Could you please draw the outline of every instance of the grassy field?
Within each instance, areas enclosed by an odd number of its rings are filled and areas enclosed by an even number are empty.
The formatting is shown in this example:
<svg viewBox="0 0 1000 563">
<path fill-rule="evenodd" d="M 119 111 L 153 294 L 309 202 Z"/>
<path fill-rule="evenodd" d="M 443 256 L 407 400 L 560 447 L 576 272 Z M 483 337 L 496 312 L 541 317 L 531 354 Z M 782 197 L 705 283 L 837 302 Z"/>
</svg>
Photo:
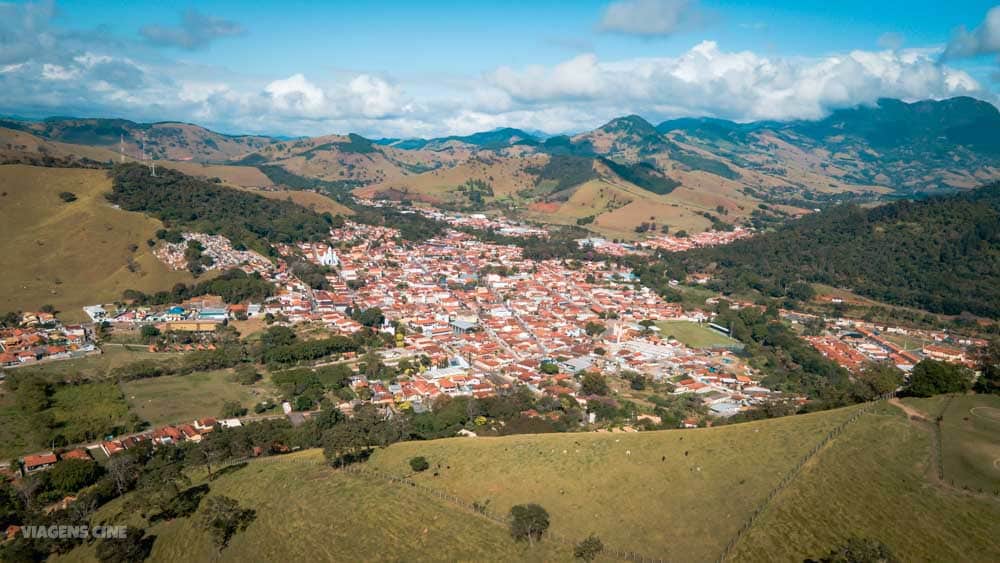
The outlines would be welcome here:
<svg viewBox="0 0 1000 563">
<path fill-rule="evenodd" d="M 7 460 L 32 449 L 36 441 L 32 435 L 32 426 L 30 421 L 15 405 L 13 396 L 4 384 L 0 384 L 0 459 Z"/>
<path fill-rule="evenodd" d="M 131 411 L 154 426 L 190 421 L 207 416 L 219 417 L 226 401 L 237 401 L 249 408 L 266 398 L 272 398 L 272 391 L 265 382 L 252 386 L 244 386 L 234 381 L 230 369 L 180 376 L 168 376 L 124 382 L 122 388 Z"/>
<path fill-rule="evenodd" d="M 101 438 L 104 432 L 120 425 L 127 426 L 131 420 L 129 409 L 120 392 L 114 384 L 103 382 L 58 386 L 50 398 L 51 406 L 40 414 L 28 416 L 15 405 L 12 394 L 5 388 L 0 393 L 0 459 L 6 459 L 49 447 L 50 440 L 58 435 L 64 437 L 67 442 L 74 443 Z M 50 435 L 47 429 L 35 421 L 42 416 L 51 419 L 53 429 Z"/>
<path fill-rule="evenodd" d="M 31 375 L 44 378 L 49 381 L 78 381 L 88 379 L 100 379 L 108 375 L 111 370 L 126 364 L 143 360 L 166 361 L 183 357 L 183 353 L 157 353 L 149 352 L 144 349 L 131 348 L 109 345 L 103 347 L 103 353 L 91 355 L 77 359 L 42 363 L 31 366 L 21 367 L 11 371 L 11 373 Z"/>
<path fill-rule="evenodd" d="M 258 516 L 247 530 L 235 536 L 228 548 L 217 555 L 206 531 L 198 525 L 197 516 L 158 523 L 148 531 L 157 537 L 150 561 L 440 561 L 569 561 L 572 556 L 568 548 L 549 542 L 543 542 L 533 548 L 513 542 L 505 527 L 406 487 L 368 480 L 336 471 L 324 465 L 321 451 L 311 450 L 288 456 L 256 462 L 210 482 L 210 495 L 225 495 L 238 499 L 241 505 L 255 509 Z M 94 561 L 93 546 L 84 546 L 57 560 L 62 561 Z M 95 518 L 117 521 L 113 516 L 122 504 L 117 501 L 103 508 Z"/>
<path fill-rule="evenodd" d="M 1000 395 L 966 395 L 956 397 L 948 402 L 941 423 L 945 480 L 961 487 L 968 487 L 975 490 L 1000 491 Z"/>
<path fill-rule="evenodd" d="M 806 557 L 818 557 L 851 536 L 870 537 L 886 543 L 902 561 L 995 561 L 1000 559 L 1000 503 L 995 499 L 979 499 L 932 484 L 927 475 L 931 469 L 930 433 L 907 420 L 900 410 L 884 404 L 872 414 L 865 415 L 819 454 L 787 489 L 781 493 L 738 545 L 730 561 L 801 561 Z"/>
<path fill-rule="evenodd" d="M 527 435 L 499 438 L 462 438 L 397 444 L 375 453 L 369 466 L 394 474 L 410 474 L 408 459 L 418 455 L 426 456 L 433 469 L 414 476 L 413 480 L 449 492 L 469 501 L 489 502 L 490 510 L 503 514 L 514 504 L 538 502 L 551 514 L 552 529 L 568 537 L 584 537 L 593 531 L 608 545 L 670 560 L 703 561 L 715 559 L 749 513 L 803 454 L 830 428 L 851 414 L 849 409 L 761 422 L 706 429 L 630 433 L 598 433 Z"/>
<path fill-rule="evenodd" d="M 715 346 L 727 346 L 739 344 L 739 342 L 705 326 L 698 323 L 687 321 L 661 321 L 656 324 L 661 330 L 660 334 L 665 337 L 672 336 L 687 346 L 694 348 L 709 348 Z"/>
<path fill-rule="evenodd" d="M 49 303 L 61 311 L 61 318 L 72 321 L 86 320 L 81 307 L 88 304 L 108 302 L 120 298 L 123 291 L 130 288 L 151 292 L 170 288 L 178 282 L 191 282 L 190 273 L 170 271 L 153 256 L 145 243 L 162 226 L 160 222 L 139 214 L 116 209 L 105 201 L 103 194 L 112 188 L 106 171 L 48 168 L 4 164 L 0 169 L 0 253 L 4 257 L 3 273 L 0 277 L 0 310 L 33 310 Z M 64 191 L 74 193 L 78 199 L 70 203 L 63 202 L 58 195 Z M 136 251 L 130 251 L 130 245 L 136 245 Z"/>
</svg>

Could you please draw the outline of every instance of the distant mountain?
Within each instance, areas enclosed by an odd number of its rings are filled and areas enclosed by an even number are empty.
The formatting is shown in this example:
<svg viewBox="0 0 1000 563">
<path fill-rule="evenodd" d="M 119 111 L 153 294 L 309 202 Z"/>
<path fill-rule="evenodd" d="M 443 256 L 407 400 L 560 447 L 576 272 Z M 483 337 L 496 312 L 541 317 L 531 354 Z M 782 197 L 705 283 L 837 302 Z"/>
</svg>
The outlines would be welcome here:
<svg viewBox="0 0 1000 563">
<path fill-rule="evenodd" d="M 428 139 L 381 139 L 375 142 L 379 144 L 405 150 L 419 150 L 423 149 L 440 150 L 456 143 L 487 149 L 498 149 L 519 144 L 532 146 L 538 144 L 538 138 L 519 129 L 511 128 L 499 128 L 490 131 L 480 132 L 464 136 L 452 136 Z"/>
<path fill-rule="evenodd" d="M 0 157 L 9 162 L 107 162 L 123 136 L 128 154 L 137 157 L 144 138 L 147 153 L 155 158 L 258 168 L 253 171 L 226 169 L 256 186 L 263 172 L 272 184 L 297 189 L 332 191 L 345 196 L 351 189 L 366 197 L 392 197 L 466 209 L 501 208 L 541 220 L 590 221 L 613 235 L 632 235 L 636 227 L 659 216 L 668 223 L 692 231 L 728 223 L 761 225 L 845 201 L 859 202 L 975 188 L 1000 177 L 1000 113 L 991 104 L 969 98 L 909 103 L 886 99 L 872 105 L 838 110 L 822 120 L 741 123 L 709 117 L 672 119 L 655 126 L 637 114 L 615 118 L 595 129 L 572 135 L 543 136 L 512 128 L 428 139 L 370 139 L 354 134 L 285 139 L 275 137 L 222 135 L 189 123 L 138 124 L 127 120 L 59 118 L 37 121 L 0 119 L 10 141 L 0 144 Z"/>
<path fill-rule="evenodd" d="M 815 171 L 858 185 L 881 185 L 904 193 L 971 188 L 1000 175 L 1000 112 L 991 104 L 967 96 L 943 100 L 908 103 L 892 99 L 881 99 L 874 105 L 837 110 L 824 119 L 813 121 L 735 123 L 727 120 L 704 118 L 685 118 L 662 122 L 657 128 L 663 134 L 742 164 L 779 174 L 787 170 L 789 162 L 822 159 L 823 166 Z"/>
<path fill-rule="evenodd" d="M 220 134 L 196 125 L 176 122 L 166 122 L 143 124 L 121 119 L 55 117 L 39 121 L 0 119 L 0 127 L 26 132 L 47 140 L 71 144 L 105 148 L 118 151 L 120 142 L 124 144 L 126 155 L 139 157 L 144 143 L 146 154 L 151 158 L 174 160 L 192 160 L 204 162 L 234 160 L 272 144 L 273 138 L 258 136 L 236 136 Z"/>
</svg>

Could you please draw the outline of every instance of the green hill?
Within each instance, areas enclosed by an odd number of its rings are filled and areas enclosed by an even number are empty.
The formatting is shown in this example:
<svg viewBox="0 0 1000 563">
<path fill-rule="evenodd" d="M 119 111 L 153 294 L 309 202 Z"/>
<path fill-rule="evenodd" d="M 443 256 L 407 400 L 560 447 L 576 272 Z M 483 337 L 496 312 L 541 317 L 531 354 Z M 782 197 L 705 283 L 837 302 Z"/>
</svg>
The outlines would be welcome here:
<svg viewBox="0 0 1000 563">
<path fill-rule="evenodd" d="M 668 265 L 688 271 L 714 270 L 717 286 L 726 291 L 739 291 L 752 288 L 776 297 L 787 294 L 798 280 L 841 287 L 884 302 L 948 314 L 958 314 L 964 311 L 991 317 L 1000 316 L 1000 183 L 957 195 L 914 201 L 901 201 L 869 209 L 844 204 L 804 218 L 767 233 L 726 246 L 692 251 L 667 257 Z"/>
<path fill-rule="evenodd" d="M 716 561 L 735 537 L 728 561 L 797 561 L 821 555 L 851 536 L 879 539 L 903 561 L 991 561 L 1000 556 L 1000 504 L 993 495 L 964 492 L 934 479 L 930 424 L 908 420 L 901 409 L 884 403 L 864 413 L 810 457 L 810 453 L 835 428 L 858 412 L 858 407 L 715 428 L 632 433 L 591 433 L 524 435 L 496 438 L 462 438 L 400 443 L 378 450 L 357 474 L 327 467 L 318 449 L 258 461 L 228 470 L 209 483 L 212 495 L 226 495 L 257 511 L 258 518 L 221 553 L 220 561 L 305 558 L 347 560 L 571 560 L 568 545 L 551 538 L 532 548 L 512 543 L 504 526 L 441 496 L 484 506 L 489 514 L 505 516 L 512 505 L 535 502 L 551 514 L 551 531 L 566 539 L 583 538 L 594 532 L 607 546 L 669 561 Z M 149 524 L 128 513 L 122 500 L 115 500 L 95 514 L 96 521 L 144 525 L 156 538 L 152 561 L 205 560 L 213 556 L 209 536 L 191 517 Z M 426 456 L 431 468 L 415 475 L 408 462 L 414 456 Z M 92 560 L 92 545 L 70 552 L 69 561 Z M 765 504 L 766 498 L 804 460 L 801 470 Z M 764 508 L 745 534 L 737 535 L 756 510 Z M 406 482 L 391 482 L 379 474 L 409 478 Z"/>
</svg>

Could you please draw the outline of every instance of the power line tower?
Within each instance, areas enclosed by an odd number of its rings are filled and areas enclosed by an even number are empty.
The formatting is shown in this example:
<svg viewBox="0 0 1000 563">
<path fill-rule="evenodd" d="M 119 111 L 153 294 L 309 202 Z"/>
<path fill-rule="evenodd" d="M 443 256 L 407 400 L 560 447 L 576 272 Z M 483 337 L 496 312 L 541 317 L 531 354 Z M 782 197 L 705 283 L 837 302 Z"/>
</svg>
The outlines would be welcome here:
<svg viewBox="0 0 1000 563">
<path fill-rule="evenodd" d="M 151 155 L 147 155 L 146 148 L 146 135 L 144 131 L 142 138 L 142 158 L 143 162 L 149 161 L 148 166 L 150 167 L 152 176 L 156 177 L 155 161 L 153 159 Z"/>
</svg>

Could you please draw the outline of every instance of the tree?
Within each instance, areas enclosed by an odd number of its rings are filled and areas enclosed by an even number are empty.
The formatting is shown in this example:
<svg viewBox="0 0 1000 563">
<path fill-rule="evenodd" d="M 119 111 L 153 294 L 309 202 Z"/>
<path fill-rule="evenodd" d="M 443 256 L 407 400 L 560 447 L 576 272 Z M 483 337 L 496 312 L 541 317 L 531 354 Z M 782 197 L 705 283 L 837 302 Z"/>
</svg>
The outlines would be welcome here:
<svg viewBox="0 0 1000 563">
<path fill-rule="evenodd" d="M 126 528 L 124 537 L 115 537 L 102 539 L 96 546 L 96 556 L 103 563 L 132 563 L 144 561 L 151 552 L 156 536 L 146 536 L 144 529 L 130 526 Z"/>
<path fill-rule="evenodd" d="M 226 401 L 221 412 L 221 416 L 224 418 L 237 418 L 243 416 L 247 413 L 247 409 L 241 405 L 238 401 Z"/>
<path fill-rule="evenodd" d="M 886 362 L 872 363 L 865 365 L 856 378 L 862 400 L 870 400 L 898 389 L 903 383 L 903 372 L 890 363 Z"/>
<path fill-rule="evenodd" d="M 417 456 L 410 459 L 409 464 L 412 470 L 416 472 L 421 472 L 427 470 L 430 466 L 428 462 L 425 457 L 421 456 Z"/>
<path fill-rule="evenodd" d="M 890 547 L 878 540 L 859 538 L 851 538 L 842 545 L 835 548 L 817 561 L 808 558 L 807 562 L 816 563 L 896 563 L 900 561 L 893 553 Z"/>
<path fill-rule="evenodd" d="M 915 366 L 912 371 L 908 390 L 912 394 L 919 397 L 929 397 L 937 394 L 965 392 L 971 388 L 972 380 L 971 370 L 962 366 L 928 359 L 924 359 Z"/>
<path fill-rule="evenodd" d="M 368 309 L 360 311 L 356 311 L 353 316 L 354 320 L 367 327 L 376 327 L 382 324 L 385 318 L 382 310 L 376 306 Z"/>
<path fill-rule="evenodd" d="M 104 471 L 98 464 L 92 461 L 77 459 L 64 459 L 55 464 L 48 473 L 49 488 L 69 494 L 95 482 L 100 478 Z"/>
<path fill-rule="evenodd" d="M 587 561 L 593 561 L 603 550 L 603 543 L 596 535 L 592 534 L 574 546 L 574 557 Z"/>
<path fill-rule="evenodd" d="M 582 394 L 586 396 L 593 395 L 606 396 L 609 392 L 609 387 L 605 378 L 602 374 L 595 372 L 588 372 L 583 375 L 580 390 Z"/>
<path fill-rule="evenodd" d="M 220 551 L 227 547 L 230 541 L 235 534 L 246 529 L 256 519 L 256 512 L 252 509 L 243 509 L 236 500 L 226 496 L 216 496 L 208 499 L 201 515 L 201 521 L 210 531 L 214 543 Z"/>
<path fill-rule="evenodd" d="M 794 282 L 789 288 L 787 292 L 788 297 L 795 300 L 804 302 L 812 300 L 815 295 L 815 291 L 812 286 L 804 282 Z"/>
<path fill-rule="evenodd" d="M 290 345 L 296 338 L 294 331 L 287 327 L 281 326 L 272 326 L 261 336 L 261 342 L 265 350 L 281 346 Z"/>
<path fill-rule="evenodd" d="M 607 330 L 604 324 L 592 321 L 588 321 L 585 326 L 585 331 L 589 336 L 594 337 L 598 336 L 602 334 Z"/>
<path fill-rule="evenodd" d="M 550 362 L 544 362 L 540 364 L 539 370 L 544 374 L 551 375 L 558 374 L 559 370 L 558 366 L 554 363 Z"/>
<path fill-rule="evenodd" d="M 116 455 L 110 458 L 107 464 L 107 470 L 114 484 L 119 496 L 123 494 L 134 486 L 138 475 L 137 463 L 133 455 L 127 454 Z"/>
<path fill-rule="evenodd" d="M 977 358 L 978 367 L 980 371 L 980 375 L 976 383 L 976 391 L 982 393 L 989 393 L 1000 394 L 1000 339 L 994 339 L 980 352 Z"/>
<path fill-rule="evenodd" d="M 235 371 L 235 378 L 238 383 L 242 385 L 252 385 L 261 379 L 261 375 L 257 372 L 256 367 L 250 364 L 244 364 L 237 367 Z"/>
<path fill-rule="evenodd" d="M 550 525 L 549 515 L 545 509 L 536 503 L 521 505 L 516 505 L 511 508 L 509 515 L 510 534 L 517 541 L 528 541 L 531 545 L 536 541 L 540 540 Z"/>
<path fill-rule="evenodd" d="M 148 341 L 160 336 L 161 332 L 158 328 L 153 325 L 143 325 L 140 331 L 141 336 Z"/>
<path fill-rule="evenodd" d="M 59 193 L 59 198 L 66 203 L 70 203 L 77 200 L 77 196 L 73 193 L 68 191 L 64 191 Z"/>
</svg>

